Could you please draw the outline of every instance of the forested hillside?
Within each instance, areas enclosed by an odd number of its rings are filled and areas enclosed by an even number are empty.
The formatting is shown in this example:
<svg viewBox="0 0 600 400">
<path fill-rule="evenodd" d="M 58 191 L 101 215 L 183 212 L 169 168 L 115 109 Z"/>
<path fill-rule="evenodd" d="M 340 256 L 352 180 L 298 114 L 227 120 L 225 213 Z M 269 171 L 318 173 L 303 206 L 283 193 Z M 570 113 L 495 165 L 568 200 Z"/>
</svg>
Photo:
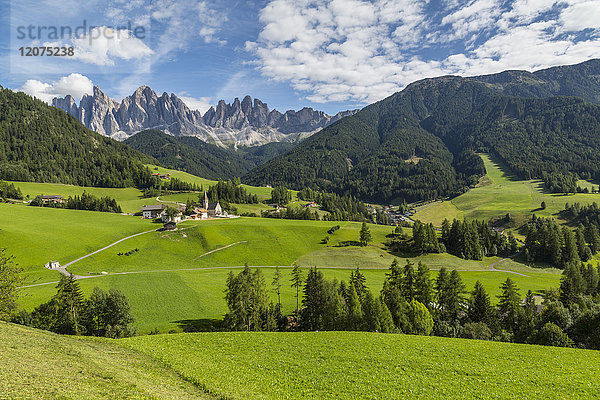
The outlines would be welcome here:
<svg viewBox="0 0 600 400">
<path fill-rule="evenodd" d="M 495 89 L 501 91 L 507 95 L 522 97 L 535 97 L 540 98 L 556 96 L 572 96 L 579 97 L 589 102 L 600 103 L 600 60 L 594 59 L 580 64 L 548 68 L 533 73 L 525 71 L 505 71 L 500 73 L 471 78 L 478 81 L 485 82 Z"/>
<path fill-rule="evenodd" d="M 127 139 L 124 143 L 136 150 L 155 158 L 166 167 L 185 171 L 189 173 L 209 179 L 230 179 L 244 175 L 254 165 L 244 160 L 233 152 L 202 141 L 195 137 L 186 137 L 176 138 L 157 130 L 145 130 Z"/>
<path fill-rule="evenodd" d="M 309 186 L 340 193 L 351 193 L 365 200 L 384 202 L 426 199 L 457 194 L 467 189 L 484 173 L 483 164 L 475 152 L 490 152 L 499 156 L 521 179 L 542 178 L 543 172 L 574 172 L 581 178 L 600 178 L 594 155 L 600 144 L 600 107 L 572 97 L 558 97 L 542 99 L 509 97 L 483 83 L 457 77 L 442 77 L 420 81 L 410 85 L 404 90 L 365 108 L 353 116 L 345 118 L 309 138 L 285 155 L 276 158 L 254 170 L 245 178 L 249 183 L 283 185 L 298 189 Z"/>
<path fill-rule="evenodd" d="M 21 93 L 16 93 L 0 87 L 0 179 L 20 181 L 53 182 L 89 186 L 111 187 L 148 186 L 151 181 L 151 174 L 143 164 L 154 162 L 151 158 L 131 149 L 125 145 L 86 129 L 80 122 L 62 111 Z"/>
<path fill-rule="evenodd" d="M 231 179 L 242 176 L 255 167 L 291 149 L 295 146 L 290 143 L 272 143 L 255 147 L 244 147 L 237 150 L 225 149 L 203 141 L 196 137 L 190 136 L 175 137 L 156 130 L 147 130 L 138 133 L 123 142 L 130 147 L 154 158 L 166 167 L 180 170 L 209 179 Z"/>
</svg>

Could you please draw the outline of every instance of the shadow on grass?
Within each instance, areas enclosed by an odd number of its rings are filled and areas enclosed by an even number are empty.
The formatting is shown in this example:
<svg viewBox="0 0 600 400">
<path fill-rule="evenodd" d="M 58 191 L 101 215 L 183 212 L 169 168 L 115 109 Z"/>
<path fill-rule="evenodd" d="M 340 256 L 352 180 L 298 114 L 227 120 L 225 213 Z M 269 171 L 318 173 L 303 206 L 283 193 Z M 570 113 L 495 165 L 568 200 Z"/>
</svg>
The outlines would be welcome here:
<svg viewBox="0 0 600 400">
<path fill-rule="evenodd" d="M 354 241 L 350 240 L 348 241 L 341 241 L 334 247 L 347 247 L 352 246 L 363 247 L 362 243 L 358 241 Z"/>
<path fill-rule="evenodd" d="M 174 321 L 183 331 L 187 333 L 192 332 L 219 332 L 225 330 L 224 325 L 224 321 L 219 319 L 190 319 L 188 320 L 184 320 Z"/>
</svg>

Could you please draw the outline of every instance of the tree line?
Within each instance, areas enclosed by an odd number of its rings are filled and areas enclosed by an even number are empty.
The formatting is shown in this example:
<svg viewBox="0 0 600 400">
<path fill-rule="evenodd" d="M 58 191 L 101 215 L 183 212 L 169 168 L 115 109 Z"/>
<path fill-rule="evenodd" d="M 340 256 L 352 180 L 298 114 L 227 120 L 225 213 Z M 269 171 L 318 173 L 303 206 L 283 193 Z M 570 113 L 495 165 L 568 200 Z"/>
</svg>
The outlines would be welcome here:
<svg viewBox="0 0 600 400">
<path fill-rule="evenodd" d="M 117 213 L 123 213 L 121 208 L 115 199 L 108 196 L 100 197 L 90 194 L 84 191 L 81 196 L 69 196 L 64 203 L 52 201 L 44 202 L 41 194 L 37 196 L 30 202 L 29 206 L 40 207 L 45 207 L 60 208 L 93 211 Z"/>
<path fill-rule="evenodd" d="M 30 313 L 24 310 L 17 311 L 13 306 L 9 321 L 16 323 L 61 334 L 95 336 L 102 337 L 119 338 L 131 336 L 135 334 L 134 320 L 127 297 L 119 289 L 111 289 L 107 292 L 95 286 L 89 298 L 85 298 L 79 285 L 72 275 L 63 276 L 57 286 L 57 292 L 49 301 L 38 306 Z"/>
<path fill-rule="evenodd" d="M 0 199 L 5 201 L 10 199 L 19 200 L 23 200 L 23 195 L 20 188 L 15 187 L 14 183 L 4 182 L 6 181 L 0 181 Z"/>
<path fill-rule="evenodd" d="M 290 315 L 284 315 L 281 308 L 280 291 L 283 284 L 281 272 L 277 267 L 272 283 L 272 289 L 278 299 L 277 303 L 269 302 L 269 293 L 264 276 L 259 268 L 253 271 L 247 266 L 237 276 L 231 272 L 227 278 L 225 296 L 229 311 L 225 318 L 226 328 L 232 330 L 267 331 L 290 331 L 347 330 L 443 336 L 560 346 L 600 349 L 600 303 L 597 298 L 600 293 L 598 267 L 573 263 L 563 272 L 560 289 L 550 289 L 543 294 L 542 311 L 538 311 L 540 298 L 529 291 L 523 299 L 515 282 L 508 277 L 500 286 L 501 293 L 495 306 L 481 282 L 477 281 L 472 291 L 467 292 L 459 272 L 442 267 L 436 277 L 432 277 L 430 269 L 421 262 L 416 267 L 409 261 L 402 267 L 395 259 L 387 273 L 383 286 L 378 295 L 372 293 L 366 283 L 366 278 L 358 268 L 350 273 L 348 282 L 326 279 L 321 271 L 316 268 L 303 269 L 297 266 L 292 269 L 290 282 L 296 293 L 296 310 Z"/>
<path fill-rule="evenodd" d="M 600 250 L 600 237 L 597 226 L 591 223 L 586 227 L 581 224 L 573 231 L 565 226 L 561 227 L 553 218 L 540 218 L 533 215 L 531 220 L 526 224 L 523 230 L 526 237 L 525 242 L 525 255 L 529 261 L 546 262 L 554 265 L 560 268 L 564 268 L 571 263 L 578 263 L 582 261 L 587 261 Z"/>
</svg>

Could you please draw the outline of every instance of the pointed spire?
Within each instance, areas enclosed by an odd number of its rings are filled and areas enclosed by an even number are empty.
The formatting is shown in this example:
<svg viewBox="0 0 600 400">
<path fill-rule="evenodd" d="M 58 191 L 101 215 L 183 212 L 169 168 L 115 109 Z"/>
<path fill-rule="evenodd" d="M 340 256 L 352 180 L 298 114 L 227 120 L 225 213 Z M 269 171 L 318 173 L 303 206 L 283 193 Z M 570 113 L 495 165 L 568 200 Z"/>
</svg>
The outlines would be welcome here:
<svg viewBox="0 0 600 400">
<path fill-rule="evenodd" d="M 207 193 L 208 192 L 204 191 L 204 206 L 203 208 L 207 210 L 208 210 L 209 206 L 209 202 L 208 198 Z"/>
</svg>

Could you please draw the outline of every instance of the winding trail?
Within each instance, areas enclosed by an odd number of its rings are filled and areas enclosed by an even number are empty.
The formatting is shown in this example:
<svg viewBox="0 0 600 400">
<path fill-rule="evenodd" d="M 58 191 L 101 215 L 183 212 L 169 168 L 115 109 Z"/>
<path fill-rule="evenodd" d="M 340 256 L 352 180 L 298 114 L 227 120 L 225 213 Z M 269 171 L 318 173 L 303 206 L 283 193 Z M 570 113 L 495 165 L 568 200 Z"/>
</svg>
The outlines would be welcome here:
<svg viewBox="0 0 600 400">
<path fill-rule="evenodd" d="M 496 269 L 495 266 L 496 265 L 503 262 L 511 259 L 522 253 L 517 253 L 515 254 L 510 256 L 502 259 L 491 264 L 490 263 L 489 270 L 492 271 L 510 273 L 525 277 L 531 277 L 529 276 L 518 272 L 506 270 Z"/>
<path fill-rule="evenodd" d="M 93 255 L 103 251 L 120 243 L 126 240 L 142 235 L 159 231 L 156 229 L 151 230 L 143 232 L 128 236 L 117 241 L 104 247 L 86 255 L 81 257 L 66 264 L 57 269 L 60 273 L 67 276 L 72 274 L 66 270 L 66 268 L 77 262 L 82 260 Z M 74 275 L 75 279 L 86 278 L 88 276 L 80 276 Z"/>
<path fill-rule="evenodd" d="M 209 267 L 189 268 L 175 269 L 153 270 L 131 271 L 110 273 L 98 275 L 73 275 L 76 280 L 96 278 L 114 275 L 123 275 L 147 273 L 162 272 L 190 271 L 224 269 L 239 268 L 244 268 L 244 266 L 226 266 L 224 267 Z M 65 269 L 74 263 L 111 247 L 125 240 L 148 233 L 155 232 L 156 230 L 136 234 L 122 239 L 87 255 L 79 258 L 63 266 L 57 270 L 62 274 L 68 276 L 72 274 Z M 247 243 L 247 241 L 239 241 L 207 252 L 195 258 L 197 259 L 215 252 L 243 243 Z M 48 282 L 23 286 L 19 288 L 28 288 L 53 284 L 57 284 L 58 280 L 52 282 Z M 274 266 L 264 266 L 260 268 L 277 268 Z"/>
</svg>

